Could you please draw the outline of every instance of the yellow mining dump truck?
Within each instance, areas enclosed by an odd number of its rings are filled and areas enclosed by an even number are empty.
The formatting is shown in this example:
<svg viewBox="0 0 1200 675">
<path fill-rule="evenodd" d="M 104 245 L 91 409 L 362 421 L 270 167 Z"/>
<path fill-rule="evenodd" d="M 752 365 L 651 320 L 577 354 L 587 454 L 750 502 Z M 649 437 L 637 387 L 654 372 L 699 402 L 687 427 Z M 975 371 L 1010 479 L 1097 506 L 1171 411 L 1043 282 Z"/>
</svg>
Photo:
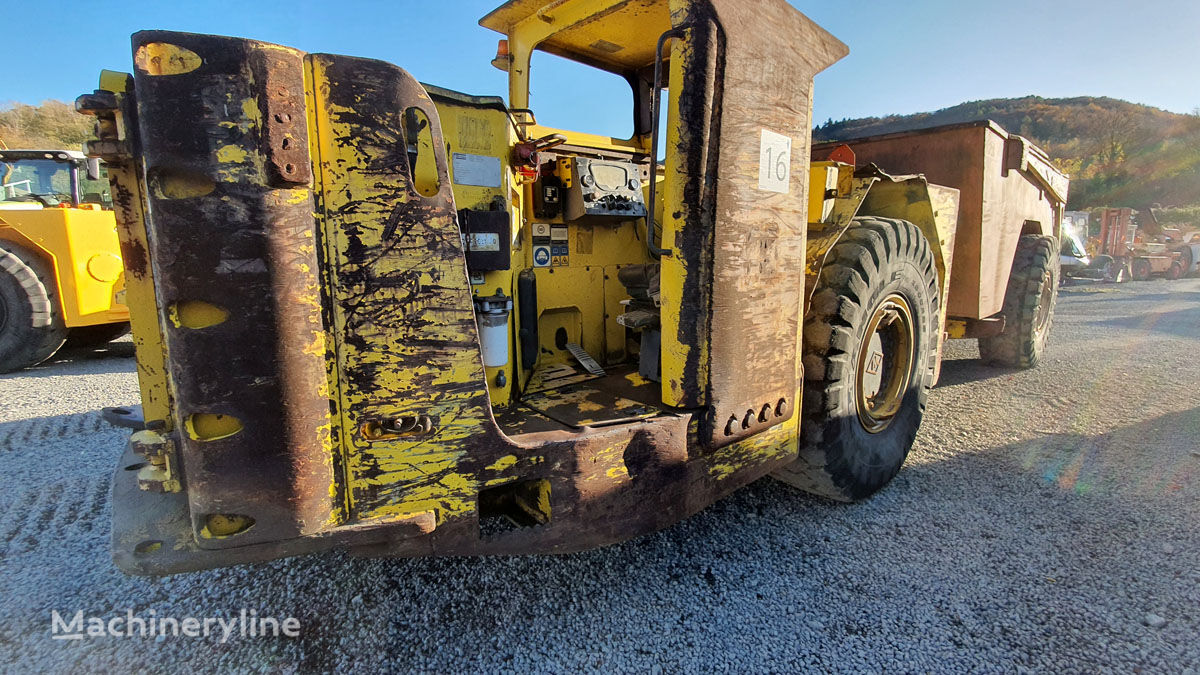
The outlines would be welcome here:
<svg viewBox="0 0 1200 675">
<path fill-rule="evenodd" d="M 102 344 L 128 332 L 128 309 L 119 301 L 123 286 L 123 268 L 107 181 L 100 163 L 78 151 L 0 149 L 0 373 L 35 365 L 52 356 L 66 341 L 79 346 Z"/>
<path fill-rule="evenodd" d="M 899 471 L 917 432 L 945 336 L 984 336 L 988 358 L 1022 367 L 1037 363 L 1049 329 L 1059 273 L 1055 240 L 1066 184 L 1028 143 L 991 125 L 888 142 L 916 147 L 936 140 L 948 154 L 926 151 L 931 167 L 903 167 L 903 177 L 852 160 L 867 147 L 835 148 L 810 164 L 812 76 L 846 54 L 847 47 L 781 0 L 512 0 L 480 21 L 505 36 L 494 63 L 510 74 L 508 98 L 470 96 L 419 83 L 396 65 L 225 37 L 154 31 L 133 36 L 134 74 L 108 74 L 76 107 L 100 120 L 92 152 L 107 159 L 125 245 L 128 282 L 141 379 L 145 428 L 134 433 L 114 482 L 113 558 L 131 573 L 172 573 L 343 547 L 363 555 L 464 555 L 578 551 L 659 529 L 768 474 L 837 500 L 859 500 L 880 489 Z M 528 102 L 534 49 L 618 75 L 632 88 L 633 135 L 616 138 L 541 126 Z M 952 163 L 939 187 L 914 172 Z"/>
</svg>

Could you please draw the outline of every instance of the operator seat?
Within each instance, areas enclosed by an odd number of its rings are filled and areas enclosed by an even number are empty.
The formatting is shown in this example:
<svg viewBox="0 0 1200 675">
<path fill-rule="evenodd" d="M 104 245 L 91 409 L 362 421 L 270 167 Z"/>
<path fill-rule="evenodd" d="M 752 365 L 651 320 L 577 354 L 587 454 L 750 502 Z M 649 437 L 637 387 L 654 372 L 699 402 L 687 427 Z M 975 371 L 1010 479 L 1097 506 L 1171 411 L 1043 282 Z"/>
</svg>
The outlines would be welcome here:
<svg viewBox="0 0 1200 675">
<path fill-rule="evenodd" d="M 616 318 L 618 323 L 640 333 L 639 374 L 646 379 L 657 382 L 661 380 L 660 350 L 661 344 L 660 302 L 660 263 L 627 265 L 618 270 L 618 278 L 632 299 L 621 301 L 627 310 Z"/>
</svg>

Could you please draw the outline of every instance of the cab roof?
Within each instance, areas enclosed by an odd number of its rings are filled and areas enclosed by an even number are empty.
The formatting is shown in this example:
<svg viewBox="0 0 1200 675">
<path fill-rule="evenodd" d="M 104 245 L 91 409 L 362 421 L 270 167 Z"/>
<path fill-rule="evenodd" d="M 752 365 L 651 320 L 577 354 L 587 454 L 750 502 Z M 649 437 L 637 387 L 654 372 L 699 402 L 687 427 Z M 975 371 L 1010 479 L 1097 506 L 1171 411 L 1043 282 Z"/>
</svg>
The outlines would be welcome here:
<svg viewBox="0 0 1200 675">
<path fill-rule="evenodd" d="M 0 149 L 0 161 L 41 160 L 72 161 L 81 161 L 86 159 L 86 155 L 79 151 L 67 150 L 12 149 Z"/>
<path fill-rule="evenodd" d="M 565 25 L 538 44 L 537 49 L 613 72 L 622 74 L 637 71 L 653 65 L 655 47 L 659 36 L 671 27 L 668 3 L 664 0 L 625 0 L 570 25 Z M 510 0 L 480 20 L 479 25 L 510 36 L 516 26 L 531 19 L 553 24 L 567 4 L 562 0 Z"/>
</svg>

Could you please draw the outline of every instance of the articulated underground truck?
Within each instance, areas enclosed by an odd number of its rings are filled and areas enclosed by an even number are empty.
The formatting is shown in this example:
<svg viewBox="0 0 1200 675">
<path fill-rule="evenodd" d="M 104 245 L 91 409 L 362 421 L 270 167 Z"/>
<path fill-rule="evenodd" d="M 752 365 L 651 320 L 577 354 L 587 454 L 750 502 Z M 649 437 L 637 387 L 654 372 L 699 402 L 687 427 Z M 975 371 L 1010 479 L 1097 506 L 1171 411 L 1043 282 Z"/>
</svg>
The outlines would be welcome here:
<svg viewBox="0 0 1200 675">
<path fill-rule="evenodd" d="M 164 574 L 278 558 L 337 547 L 372 556 L 475 555 L 578 551 L 658 530 L 767 475 L 843 502 L 867 498 L 896 476 L 915 438 L 946 338 L 977 337 L 984 359 L 1009 367 L 1033 367 L 1043 356 L 1056 297 L 1059 224 L 1068 182 L 1036 147 L 988 122 L 812 148 L 810 115 L 813 76 L 846 54 L 848 48 L 782 0 L 512 0 L 480 21 L 505 36 L 494 63 L 509 74 L 508 100 L 422 85 L 394 64 L 226 37 L 154 31 L 133 36 L 133 74 L 104 73 L 99 91 L 79 98 L 77 109 L 98 119 L 91 152 L 107 160 L 120 225 L 143 405 L 113 486 L 113 559 L 130 574 Z M 618 75 L 632 88 L 633 136 L 616 138 L 540 126 L 528 99 L 534 49 Z"/>
</svg>

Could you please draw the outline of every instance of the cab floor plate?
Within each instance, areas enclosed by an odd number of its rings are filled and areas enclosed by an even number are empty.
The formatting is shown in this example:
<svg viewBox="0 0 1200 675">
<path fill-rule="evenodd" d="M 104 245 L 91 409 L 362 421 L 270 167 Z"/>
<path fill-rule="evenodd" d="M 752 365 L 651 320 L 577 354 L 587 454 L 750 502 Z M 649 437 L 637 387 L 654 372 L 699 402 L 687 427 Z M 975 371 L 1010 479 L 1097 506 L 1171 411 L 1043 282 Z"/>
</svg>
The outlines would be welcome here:
<svg viewBox="0 0 1200 675">
<path fill-rule="evenodd" d="M 633 366 L 619 366 L 606 376 L 579 381 L 577 377 L 569 375 L 543 380 L 548 383 L 555 380 L 562 383 L 557 387 L 526 394 L 515 409 L 507 415 L 518 418 L 522 415 L 537 414 L 571 428 L 611 424 L 648 418 L 670 413 L 657 402 L 660 395 L 660 384 L 641 378 Z"/>
</svg>

